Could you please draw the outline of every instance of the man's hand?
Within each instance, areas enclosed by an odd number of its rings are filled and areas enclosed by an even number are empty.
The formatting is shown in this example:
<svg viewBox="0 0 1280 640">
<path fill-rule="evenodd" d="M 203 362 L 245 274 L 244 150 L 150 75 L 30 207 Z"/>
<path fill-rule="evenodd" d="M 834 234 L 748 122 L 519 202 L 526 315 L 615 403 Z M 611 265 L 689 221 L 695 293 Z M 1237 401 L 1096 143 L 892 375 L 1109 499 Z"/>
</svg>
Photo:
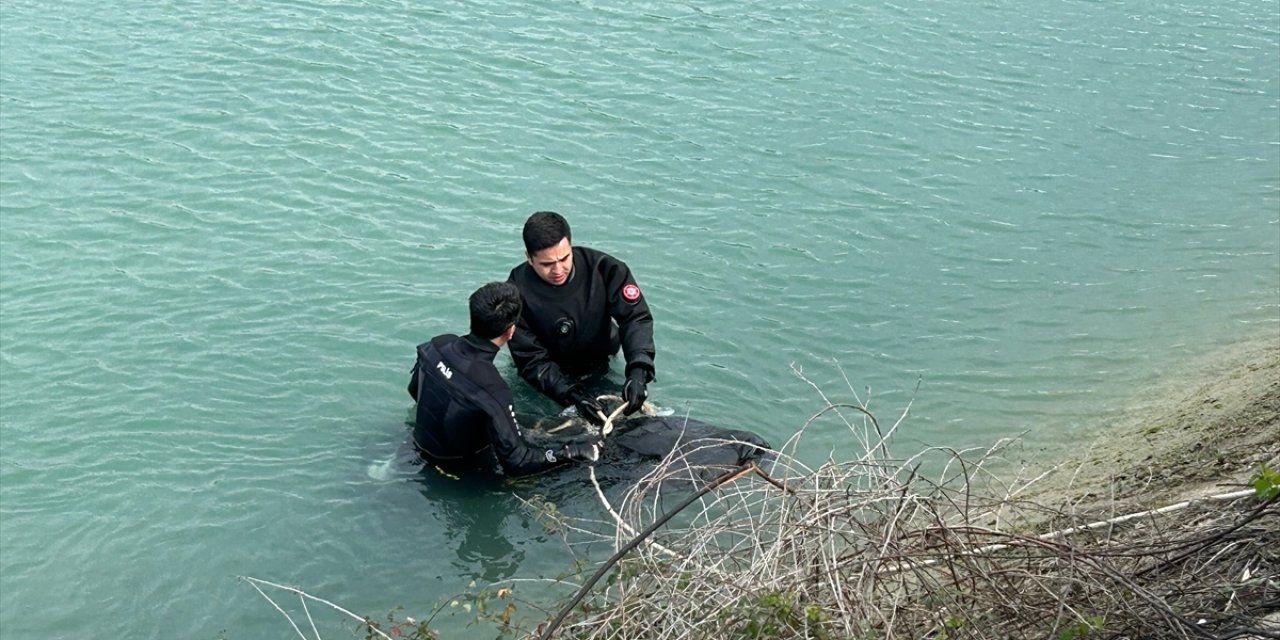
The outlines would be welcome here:
<svg viewBox="0 0 1280 640">
<path fill-rule="evenodd" d="M 562 449 L 562 455 L 565 459 L 573 461 L 589 462 L 593 463 L 598 461 L 600 448 L 598 443 L 585 442 L 567 443 Z"/>
<path fill-rule="evenodd" d="M 647 383 L 649 379 L 649 372 L 641 366 L 634 366 L 629 372 L 622 391 L 622 397 L 626 405 L 624 411 L 624 415 L 630 415 L 641 409 L 647 397 Z"/>
<path fill-rule="evenodd" d="M 594 398 L 589 397 L 585 395 L 580 391 L 575 391 L 569 400 L 575 407 L 579 415 L 590 423 L 599 426 L 603 425 L 605 419 L 603 406 Z"/>
</svg>

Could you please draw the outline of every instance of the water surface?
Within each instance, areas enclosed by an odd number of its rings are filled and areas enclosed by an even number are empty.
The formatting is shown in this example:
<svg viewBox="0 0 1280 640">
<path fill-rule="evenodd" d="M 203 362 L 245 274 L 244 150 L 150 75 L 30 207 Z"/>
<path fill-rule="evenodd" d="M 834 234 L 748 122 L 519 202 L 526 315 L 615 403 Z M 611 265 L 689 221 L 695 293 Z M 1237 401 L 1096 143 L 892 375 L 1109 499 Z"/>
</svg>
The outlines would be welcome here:
<svg viewBox="0 0 1280 640">
<path fill-rule="evenodd" d="M 391 463 L 410 409 L 404 386 L 416 342 L 465 328 L 465 295 L 521 260 L 520 224 L 535 209 L 564 212 L 579 243 L 616 254 L 633 267 L 657 317 L 657 402 L 684 414 L 783 440 L 829 399 L 867 401 L 883 417 L 896 417 L 920 387 L 896 445 L 906 454 L 926 445 L 979 446 L 1022 432 L 1033 446 L 1061 443 L 1104 420 L 1167 370 L 1248 336 L 1280 336 L 1280 27 L 1274 2 L 1082 2 L 709 3 L 573 2 L 540 8 L 517 2 L 89 3 L 10 1 L 0 9 L 0 629 L 4 637 L 286 637 L 292 630 L 238 575 L 289 583 L 374 616 L 398 604 L 419 615 L 472 581 L 554 577 L 570 560 L 509 492 L 459 493 L 421 482 Z M 815 459 L 852 451 L 845 431 L 827 424 L 811 435 Z"/>
</svg>

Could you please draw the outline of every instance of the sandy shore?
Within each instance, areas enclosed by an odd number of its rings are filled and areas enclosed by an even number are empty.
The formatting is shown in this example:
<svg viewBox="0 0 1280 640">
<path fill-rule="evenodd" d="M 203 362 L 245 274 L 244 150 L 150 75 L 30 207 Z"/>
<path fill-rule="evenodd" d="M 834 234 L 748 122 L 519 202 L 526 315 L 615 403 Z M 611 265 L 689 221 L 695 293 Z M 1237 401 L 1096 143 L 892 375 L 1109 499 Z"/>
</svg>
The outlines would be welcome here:
<svg viewBox="0 0 1280 640">
<path fill-rule="evenodd" d="M 1144 507 L 1155 507 L 1203 495 L 1224 493 L 1249 488 L 1249 479 L 1262 463 L 1280 470 L 1280 330 L 1266 330 L 1262 336 L 1189 364 L 1161 387 L 1148 390 L 1119 419 L 1082 435 L 1070 450 L 1044 452 L 1053 471 L 1033 484 L 1027 496 L 1040 503 L 1079 513 L 1114 513 Z"/>
</svg>

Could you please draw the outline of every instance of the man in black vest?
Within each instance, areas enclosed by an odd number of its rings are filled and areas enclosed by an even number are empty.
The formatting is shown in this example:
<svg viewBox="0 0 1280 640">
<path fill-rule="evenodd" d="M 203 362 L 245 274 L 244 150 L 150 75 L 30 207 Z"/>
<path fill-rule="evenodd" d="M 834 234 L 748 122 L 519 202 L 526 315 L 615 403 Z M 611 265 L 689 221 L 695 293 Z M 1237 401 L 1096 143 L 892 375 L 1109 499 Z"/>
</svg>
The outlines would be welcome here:
<svg viewBox="0 0 1280 640">
<path fill-rule="evenodd" d="M 470 296 L 470 333 L 461 337 L 448 333 L 417 346 L 417 359 L 407 390 L 417 402 L 414 443 L 423 458 L 448 472 L 457 473 L 479 470 L 493 470 L 512 476 L 530 474 L 567 461 L 596 461 L 600 453 L 596 443 L 571 443 L 556 449 L 538 449 L 530 446 L 524 439 L 515 416 L 510 390 L 492 362 L 499 349 L 512 338 L 522 307 L 519 291 L 511 283 L 493 282 L 483 286 Z"/>
<path fill-rule="evenodd" d="M 647 396 L 647 385 L 654 377 L 653 319 L 640 289 L 626 264 L 608 254 L 581 246 L 573 246 L 568 222 L 556 212 L 542 211 L 533 214 L 522 228 L 527 260 L 512 270 L 508 280 L 519 288 L 524 305 L 516 334 L 507 345 L 521 376 L 536 389 L 562 405 L 575 405 L 581 416 L 598 424 L 604 422 L 603 408 L 577 383 L 581 375 L 607 371 L 609 358 L 621 349 L 625 359 L 625 382 L 621 393 L 628 416 L 641 408 Z"/>
</svg>

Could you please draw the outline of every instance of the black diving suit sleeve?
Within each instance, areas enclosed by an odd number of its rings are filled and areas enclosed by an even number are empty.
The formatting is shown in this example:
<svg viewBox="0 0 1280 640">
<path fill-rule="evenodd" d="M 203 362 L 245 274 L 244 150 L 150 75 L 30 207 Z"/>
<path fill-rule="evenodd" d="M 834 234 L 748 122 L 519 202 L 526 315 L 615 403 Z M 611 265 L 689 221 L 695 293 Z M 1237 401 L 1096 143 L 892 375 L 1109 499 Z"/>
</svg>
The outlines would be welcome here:
<svg viewBox="0 0 1280 640">
<path fill-rule="evenodd" d="M 485 385 L 488 398 L 482 405 L 489 418 L 489 438 L 495 455 L 507 476 L 519 476 L 538 472 L 565 461 L 558 458 L 553 450 L 531 448 L 524 439 L 514 413 L 512 396 L 505 383 Z"/>
<path fill-rule="evenodd" d="M 629 372 L 632 368 L 641 367 L 649 373 L 650 381 L 655 377 L 654 359 L 655 355 L 653 319 L 647 303 L 628 266 L 619 260 L 607 258 L 604 263 L 605 288 L 608 293 L 609 312 L 618 325 L 621 344 L 626 363 L 625 371 Z"/>
</svg>

